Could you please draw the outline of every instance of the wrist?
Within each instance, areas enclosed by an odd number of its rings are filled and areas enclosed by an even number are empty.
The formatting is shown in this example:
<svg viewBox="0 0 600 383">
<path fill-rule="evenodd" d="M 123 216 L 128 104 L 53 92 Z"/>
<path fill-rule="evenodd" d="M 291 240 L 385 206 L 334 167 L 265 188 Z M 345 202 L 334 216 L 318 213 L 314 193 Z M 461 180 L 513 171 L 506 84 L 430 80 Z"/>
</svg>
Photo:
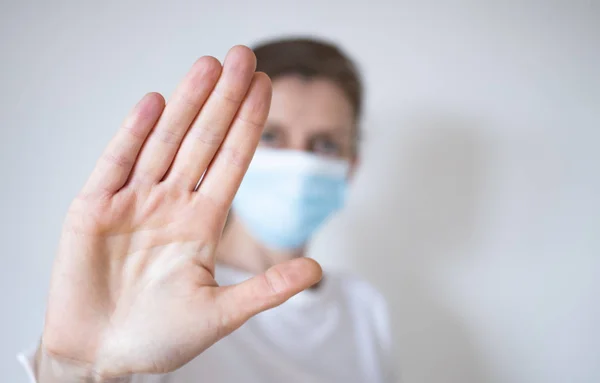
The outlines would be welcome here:
<svg viewBox="0 0 600 383">
<path fill-rule="evenodd" d="M 59 357 L 50 354 L 40 345 L 36 354 L 36 360 L 35 373 L 38 383 L 131 383 L 131 376 L 107 377 L 100 374 L 88 365 L 71 359 Z"/>
</svg>

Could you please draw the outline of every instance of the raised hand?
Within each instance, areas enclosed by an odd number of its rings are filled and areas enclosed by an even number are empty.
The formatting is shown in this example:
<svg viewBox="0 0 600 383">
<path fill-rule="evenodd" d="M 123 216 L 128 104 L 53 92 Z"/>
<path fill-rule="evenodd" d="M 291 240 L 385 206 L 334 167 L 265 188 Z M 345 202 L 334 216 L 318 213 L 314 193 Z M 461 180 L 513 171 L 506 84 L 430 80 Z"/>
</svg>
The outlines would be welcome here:
<svg viewBox="0 0 600 383">
<path fill-rule="evenodd" d="M 250 49 L 239 46 L 230 49 L 223 66 L 214 58 L 204 56 L 194 64 L 167 104 L 159 94 L 149 93 L 135 107 L 98 162 L 88 181 L 68 211 L 52 275 L 46 319 L 41 348 L 44 355 L 77 364 L 84 371 L 97 377 L 112 377 L 138 373 L 165 373 L 182 366 L 257 313 L 280 304 L 293 295 L 317 282 L 321 276 L 320 266 L 310 259 L 297 259 L 271 268 L 266 273 L 234 286 L 218 286 L 214 278 L 215 251 L 230 205 L 255 150 L 270 106 L 271 86 L 269 78 L 264 73 L 255 73 L 256 60 Z"/>
</svg>

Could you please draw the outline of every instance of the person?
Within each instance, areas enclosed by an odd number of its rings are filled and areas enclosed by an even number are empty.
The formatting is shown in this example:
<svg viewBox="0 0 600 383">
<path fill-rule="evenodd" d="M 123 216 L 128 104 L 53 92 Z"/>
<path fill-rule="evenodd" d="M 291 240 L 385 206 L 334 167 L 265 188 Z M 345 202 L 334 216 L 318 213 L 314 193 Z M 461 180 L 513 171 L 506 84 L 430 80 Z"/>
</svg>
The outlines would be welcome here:
<svg viewBox="0 0 600 383">
<path fill-rule="evenodd" d="M 305 256 L 307 242 L 329 217 L 342 206 L 347 185 L 358 158 L 358 125 L 362 101 L 362 86 L 356 66 L 337 46 L 314 39 L 289 38 L 265 43 L 252 50 L 242 46 L 232 47 L 222 65 L 213 57 L 202 57 L 194 64 L 166 105 L 161 95 L 150 92 L 136 105 L 104 152 L 82 190 L 68 210 L 53 269 L 44 328 L 40 344 L 35 351 L 19 356 L 34 383 L 70 382 L 184 383 L 191 382 L 389 382 L 393 380 L 388 320 L 384 298 L 365 281 L 343 273 L 326 273 L 323 279 L 320 265 Z"/>
</svg>

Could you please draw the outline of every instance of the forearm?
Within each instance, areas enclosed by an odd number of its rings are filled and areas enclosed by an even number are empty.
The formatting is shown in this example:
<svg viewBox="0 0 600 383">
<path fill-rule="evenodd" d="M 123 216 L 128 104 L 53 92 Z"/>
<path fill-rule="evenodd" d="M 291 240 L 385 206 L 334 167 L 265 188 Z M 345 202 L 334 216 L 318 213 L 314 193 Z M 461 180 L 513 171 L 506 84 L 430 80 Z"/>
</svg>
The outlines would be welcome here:
<svg viewBox="0 0 600 383">
<path fill-rule="evenodd" d="M 34 373 L 36 377 L 37 383 L 131 383 L 131 376 L 115 377 L 104 377 L 100 375 L 91 368 L 76 361 L 56 357 L 49 355 L 40 345 L 36 352 L 35 358 Z"/>
</svg>

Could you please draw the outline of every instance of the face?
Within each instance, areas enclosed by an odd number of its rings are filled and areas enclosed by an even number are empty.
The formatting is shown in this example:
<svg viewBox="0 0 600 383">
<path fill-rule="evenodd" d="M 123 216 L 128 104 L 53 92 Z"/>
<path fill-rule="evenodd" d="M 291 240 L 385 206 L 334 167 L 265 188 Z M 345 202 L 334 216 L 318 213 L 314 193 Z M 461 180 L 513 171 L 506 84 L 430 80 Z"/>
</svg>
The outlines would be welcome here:
<svg viewBox="0 0 600 383">
<path fill-rule="evenodd" d="M 270 112 L 260 143 L 262 147 L 303 151 L 313 153 L 317 155 L 345 159 L 353 161 L 355 156 L 355 123 L 352 106 L 339 86 L 330 80 L 317 78 L 308 80 L 298 76 L 284 76 L 273 80 L 273 94 Z"/>
<path fill-rule="evenodd" d="M 307 152 L 318 156 L 349 161 L 350 169 L 343 167 L 340 162 L 316 161 L 320 166 L 331 166 L 332 173 L 325 177 L 292 169 L 289 174 L 271 173 L 258 165 L 255 158 L 234 201 L 234 208 L 241 220 L 259 241 L 273 249 L 289 250 L 300 249 L 331 213 L 339 209 L 343 203 L 345 186 L 344 177 L 351 177 L 355 162 L 355 120 L 352 106 L 340 87 L 334 81 L 319 78 L 307 80 L 298 76 L 285 76 L 273 80 L 273 94 L 270 111 L 260 143 L 260 147 Z M 281 188 L 282 182 L 290 187 Z M 282 159 L 290 158 L 287 153 Z M 298 160 L 298 155 L 290 157 Z M 271 210 L 263 207 L 272 206 Z M 315 164 L 311 159 L 308 163 Z M 306 160 L 305 156 L 299 157 Z"/>
</svg>

